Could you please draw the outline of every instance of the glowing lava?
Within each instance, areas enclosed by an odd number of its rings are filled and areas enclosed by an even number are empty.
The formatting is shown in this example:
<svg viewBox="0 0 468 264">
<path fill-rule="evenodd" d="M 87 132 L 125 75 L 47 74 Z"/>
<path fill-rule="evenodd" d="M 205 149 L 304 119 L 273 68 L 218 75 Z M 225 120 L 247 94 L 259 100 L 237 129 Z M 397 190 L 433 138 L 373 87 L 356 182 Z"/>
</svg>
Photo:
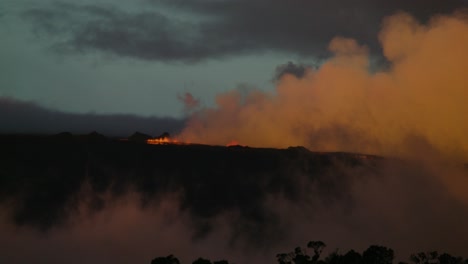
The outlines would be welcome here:
<svg viewBox="0 0 468 264">
<path fill-rule="evenodd" d="M 193 143 L 182 141 L 165 136 L 163 137 L 159 137 L 148 139 L 146 141 L 147 144 L 158 145 L 188 145 L 193 144 Z M 240 145 L 237 140 L 233 140 L 226 144 L 226 147 L 236 146 L 240 146 Z"/>
<path fill-rule="evenodd" d="M 240 146 L 239 142 L 235 140 L 230 141 L 227 145 L 226 143 L 226 147 L 236 146 Z"/>
<path fill-rule="evenodd" d="M 154 138 L 146 140 L 147 144 L 161 145 L 174 144 L 180 145 L 191 144 L 187 142 L 182 142 L 176 139 L 174 139 L 167 137 L 163 137 L 159 138 Z"/>
</svg>

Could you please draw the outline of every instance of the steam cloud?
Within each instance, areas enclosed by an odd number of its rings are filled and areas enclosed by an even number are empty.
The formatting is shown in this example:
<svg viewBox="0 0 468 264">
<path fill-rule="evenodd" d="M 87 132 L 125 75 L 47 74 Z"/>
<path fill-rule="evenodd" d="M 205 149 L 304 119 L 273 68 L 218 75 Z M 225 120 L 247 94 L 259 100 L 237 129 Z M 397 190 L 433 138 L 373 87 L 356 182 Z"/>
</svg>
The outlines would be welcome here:
<svg viewBox="0 0 468 264">
<path fill-rule="evenodd" d="M 468 186 L 468 178 L 465 171 L 458 166 L 468 161 L 468 107 L 465 101 L 468 97 L 468 28 L 467 14 L 465 10 L 449 15 L 434 16 L 427 24 L 421 24 L 408 13 L 399 13 L 384 19 L 379 36 L 384 55 L 391 65 L 388 69 L 372 72 L 369 68 L 370 56 L 366 47 L 349 38 L 335 37 L 329 45 L 329 50 L 334 53 L 333 57 L 317 69 L 305 68 L 305 73 L 281 74 L 275 92 L 253 91 L 245 94 L 235 90 L 217 96 L 215 108 L 203 109 L 192 116 L 180 137 L 191 142 L 222 144 L 235 140 L 244 145 L 263 147 L 284 147 L 301 145 L 317 151 L 342 151 L 377 154 L 389 157 L 399 157 L 423 164 L 433 177 L 459 201 L 468 206 L 468 196 L 465 191 Z"/>
<path fill-rule="evenodd" d="M 419 154 L 412 152 L 418 149 L 408 145 L 408 137 L 418 137 L 436 152 L 466 160 L 468 156 L 468 108 L 465 101 L 468 96 L 468 76 L 466 72 L 468 64 L 468 21 L 464 12 L 458 12 L 451 16 L 435 16 L 425 25 L 421 24 L 408 14 L 400 13 L 385 19 L 379 37 L 385 57 L 390 63 L 389 69 L 370 73 L 368 49 L 352 39 L 337 37 L 332 40 L 328 48 L 335 55 L 318 69 L 299 67 L 279 74 L 280 79 L 275 92 L 253 91 L 245 94 L 235 90 L 217 96 L 215 108 L 204 109 L 194 114 L 180 137 L 192 142 L 225 144 L 233 139 L 250 146 L 287 147 L 293 145 L 303 145 L 313 150 L 361 152 L 395 156 Z"/>
<path fill-rule="evenodd" d="M 178 100 L 184 104 L 184 112 L 185 110 L 188 114 L 189 113 L 197 109 L 200 105 L 200 100 L 196 98 L 190 93 L 187 92 L 182 95 L 178 95 Z"/>
</svg>

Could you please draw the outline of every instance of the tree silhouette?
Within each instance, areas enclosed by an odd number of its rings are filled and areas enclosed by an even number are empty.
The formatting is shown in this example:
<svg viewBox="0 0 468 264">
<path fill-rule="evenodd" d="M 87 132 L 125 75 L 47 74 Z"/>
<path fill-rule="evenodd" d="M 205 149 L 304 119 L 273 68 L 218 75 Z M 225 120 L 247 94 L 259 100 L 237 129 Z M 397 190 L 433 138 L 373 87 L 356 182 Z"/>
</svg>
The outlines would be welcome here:
<svg viewBox="0 0 468 264">
<path fill-rule="evenodd" d="M 172 255 L 170 255 L 166 257 L 158 257 L 152 260 L 151 263 L 152 264 L 180 264 L 179 260 L 175 257 Z"/>
<path fill-rule="evenodd" d="M 213 264 L 228 264 L 230 263 L 226 260 L 221 260 L 217 261 L 214 261 Z"/>
<path fill-rule="evenodd" d="M 311 257 L 306 254 L 300 247 L 296 247 L 294 252 L 295 254 L 295 256 L 293 258 L 294 263 L 297 264 L 307 264 L 311 263 Z"/>
<path fill-rule="evenodd" d="M 201 258 L 198 258 L 198 259 L 192 262 L 192 264 L 212 264 L 210 260 Z"/>
<path fill-rule="evenodd" d="M 345 255 L 341 255 L 336 251 L 332 253 L 325 259 L 325 263 L 330 264 L 361 264 L 362 262 L 362 256 L 358 253 L 353 250 L 349 250 Z"/>
<path fill-rule="evenodd" d="M 277 260 L 279 264 L 292 264 L 292 257 L 290 256 L 290 252 L 289 254 L 287 253 L 280 253 L 276 255 Z"/>
<path fill-rule="evenodd" d="M 326 245 L 324 242 L 320 241 L 310 241 L 307 245 L 308 248 L 312 248 L 314 251 L 314 255 L 312 258 L 312 263 L 316 263 L 320 257 L 321 254 L 323 250 L 326 246 Z"/>
<path fill-rule="evenodd" d="M 352 264 L 357 264 L 361 263 L 362 259 L 362 258 L 361 254 L 358 253 L 353 250 L 349 250 L 343 257 L 343 262 L 341 263 Z"/>
<path fill-rule="evenodd" d="M 313 250 L 315 256 L 311 257 L 302 247 L 296 247 L 293 252 L 276 254 L 277 263 L 282 264 L 392 264 L 394 257 L 394 251 L 387 247 L 376 245 L 372 245 L 361 254 L 353 250 L 349 250 L 346 254 L 340 254 L 337 250 L 333 252 L 323 260 L 319 260 L 321 254 L 326 245 L 321 241 L 311 241 L 306 245 Z M 435 250 L 430 252 L 421 252 L 410 256 L 410 263 L 419 264 L 468 264 L 468 259 L 453 256 L 447 253 L 440 254 Z M 151 264 L 180 264 L 179 260 L 172 255 L 165 257 L 159 257 L 152 260 Z M 200 257 L 191 263 L 194 264 L 230 264 L 227 260 L 212 261 Z M 400 264 L 409 264 L 405 262 L 397 262 Z"/>
<path fill-rule="evenodd" d="M 306 254 L 306 252 L 300 247 L 296 247 L 294 251 L 289 253 L 281 253 L 276 255 L 276 258 L 279 264 L 308 264 L 319 263 L 318 260 L 325 246 L 326 246 L 324 242 L 320 241 L 310 241 L 307 245 L 308 248 L 312 248 L 314 252 L 314 256 L 312 257 Z"/>
<path fill-rule="evenodd" d="M 443 253 L 438 258 L 440 264 L 463 264 L 463 258 L 461 257 L 456 257 L 449 255 L 451 254 Z M 466 260 L 465 263 L 468 263 L 468 260 Z"/>
<path fill-rule="evenodd" d="M 418 264 L 422 264 L 437 263 L 438 261 L 438 255 L 437 251 L 432 251 L 434 252 L 427 252 L 429 253 L 424 252 L 420 252 L 416 254 L 412 254 L 410 257 L 410 259 L 413 263 Z"/>
<path fill-rule="evenodd" d="M 331 264 L 339 264 L 343 263 L 343 255 L 340 255 L 337 250 L 333 252 L 325 259 L 325 261 L 326 263 Z"/>
<path fill-rule="evenodd" d="M 367 264 L 392 264 L 394 256 L 394 254 L 393 250 L 383 246 L 373 245 L 363 252 L 362 261 L 362 263 Z"/>
</svg>

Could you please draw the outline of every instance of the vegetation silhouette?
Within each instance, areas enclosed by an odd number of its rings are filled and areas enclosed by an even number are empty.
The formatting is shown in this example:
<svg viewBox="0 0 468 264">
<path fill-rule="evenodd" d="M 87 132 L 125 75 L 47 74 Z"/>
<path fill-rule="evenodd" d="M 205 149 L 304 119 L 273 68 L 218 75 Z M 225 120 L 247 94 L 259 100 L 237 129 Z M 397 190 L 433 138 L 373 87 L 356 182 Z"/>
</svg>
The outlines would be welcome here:
<svg viewBox="0 0 468 264">
<path fill-rule="evenodd" d="M 192 262 L 192 264 L 212 264 L 212 262 L 210 260 L 202 258 L 198 258 L 198 259 Z"/>
<path fill-rule="evenodd" d="M 296 247 L 294 251 L 289 253 L 281 253 L 276 255 L 277 260 L 279 264 L 288 264 L 292 263 L 296 264 L 300 264 L 317 263 L 323 250 L 326 246 L 325 242 L 319 241 L 310 241 L 307 245 L 307 247 L 313 249 L 314 255 L 312 256 L 307 255 L 305 251 L 300 247 Z"/>
<path fill-rule="evenodd" d="M 278 264 L 394 264 L 394 253 L 393 249 L 379 245 L 371 245 L 361 254 L 353 250 L 349 250 L 346 254 L 340 254 L 337 250 L 331 253 L 324 259 L 320 258 L 323 251 L 326 245 L 323 241 L 310 241 L 306 247 L 312 251 L 312 255 L 307 255 L 307 250 L 297 246 L 292 252 L 286 253 L 280 253 L 275 256 Z M 453 256 L 447 253 L 440 254 L 435 250 L 430 252 L 421 252 L 416 254 L 412 254 L 409 258 L 409 262 L 398 262 L 398 264 L 468 264 L 468 259 Z M 154 259 L 150 264 L 180 264 L 176 258 L 177 262 L 167 262 L 174 258 L 172 254 L 167 257 Z M 201 257 L 192 262 L 192 264 L 230 264 L 225 260 L 212 262 Z"/>
<path fill-rule="evenodd" d="M 429 252 L 421 252 L 416 254 L 412 254 L 410 257 L 410 261 L 413 263 L 418 264 L 428 264 L 432 263 L 445 264 L 464 264 L 468 263 L 468 259 L 467 258 L 464 262 L 462 257 L 456 257 L 446 253 L 439 254 L 437 251 L 433 251 Z"/>
<path fill-rule="evenodd" d="M 152 260 L 151 263 L 152 264 L 180 264 L 179 260 L 175 257 L 172 255 L 170 255 L 166 257 L 158 257 Z"/>
<path fill-rule="evenodd" d="M 166 257 L 158 257 L 152 260 L 151 263 L 152 264 L 180 264 L 179 260 L 175 257 L 172 255 L 170 255 Z M 210 260 L 206 259 L 200 257 L 192 262 L 192 264 L 228 264 L 230 263 L 226 260 L 222 260 L 211 262 Z"/>
</svg>

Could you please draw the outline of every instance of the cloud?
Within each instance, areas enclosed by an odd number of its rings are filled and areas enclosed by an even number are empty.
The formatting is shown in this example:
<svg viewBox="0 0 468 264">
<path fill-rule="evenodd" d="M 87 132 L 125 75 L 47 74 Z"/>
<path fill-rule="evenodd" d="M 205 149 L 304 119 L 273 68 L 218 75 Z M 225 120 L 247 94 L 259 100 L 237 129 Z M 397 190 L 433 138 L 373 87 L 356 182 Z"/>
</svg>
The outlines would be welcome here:
<svg viewBox="0 0 468 264">
<path fill-rule="evenodd" d="M 427 23 L 421 23 L 407 13 L 400 13 L 386 18 L 379 36 L 384 54 L 390 63 L 388 69 L 373 72 L 369 70 L 369 49 L 353 39 L 338 37 L 330 42 L 329 48 L 335 55 L 316 69 L 310 69 L 300 78 L 292 74 L 284 74 L 278 82 L 274 91 L 253 90 L 246 93 L 238 90 L 229 91 L 216 96 L 216 106 L 201 109 L 193 114 L 178 137 L 185 141 L 224 145 L 234 140 L 242 145 L 257 147 L 276 147 L 303 146 L 315 151 L 339 151 L 374 154 L 422 163 L 424 168 L 437 177 L 441 188 L 445 188 L 463 204 L 468 205 L 468 197 L 464 191 L 468 185 L 468 178 L 463 170 L 455 169 L 468 161 L 468 119 L 468 108 L 464 100 L 468 97 L 466 70 L 468 66 L 468 22 L 466 13 L 457 12 L 451 15 L 434 17 Z"/>
<path fill-rule="evenodd" d="M 191 93 L 187 92 L 182 95 L 179 95 L 177 96 L 178 100 L 184 104 L 184 110 L 189 113 L 195 110 L 199 107 L 200 107 L 200 100 L 194 97 Z"/>
<path fill-rule="evenodd" d="M 273 80 L 278 81 L 285 75 L 289 74 L 290 75 L 294 76 L 299 79 L 304 77 L 305 76 L 307 71 L 311 69 L 312 67 L 307 65 L 301 64 L 296 64 L 292 62 L 288 62 L 288 63 L 277 66 L 275 72 Z"/>
<path fill-rule="evenodd" d="M 468 80 L 465 71 L 468 67 L 468 37 L 468 22 L 462 12 L 447 16 L 436 16 L 425 25 L 406 13 L 400 13 L 386 18 L 379 36 L 384 54 L 390 63 L 388 69 L 373 72 L 369 70 L 369 49 L 353 39 L 338 37 L 330 41 L 329 50 L 335 54 L 316 69 L 310 68 L 302 75 L 302 68 L 289 64 L 279 69 L 281 77 L 274 91 L 264 91 L 256 90 L 245 93 L 235 90 L 217 95 L 215 107 L 202 109 L 194 114 L 180 136 L 191 142 L 204 142 L 214 144 L 224 144 L 236 139 L 240 144 L 254 146 L 283 147 L 302 145 L 314 150 L 363 152 L 394 156 L 420 155 L 417 148 L 405 142 L 414 135 L 428 142 L 430 146 L 444 155 L 466 161 L 468 157 L 467 122 L 468 110 L 463 98 L 468 98 L 466 86 Z M 285 71 L 292 71 L 296 74 L 281 74 Z"/>
<path fill-rule="evenodd" d="M 7 97 L 0 97 L 0 122 L 2 125 L 0 128 L 0 133 L 26 133 L 53 134 L 65 131 L 75 133 L 88 133 L 96 131 L 107 136 L 128 136 L 134 132 L 139 131 L 153 135 L 158 135 L 165 131 L 173 133 L 180 131 L 184 124 L 184 120 L 172 118 L 156 117 L 142 117 L 134 115 L 118 114 L 110 114 L 106 115 L 94 114 L 78 114 L 61 112 L 47 109 L 40 106 L 34 103 L 22 101 Z"/>
<path fill-rule="evenodd" d="M 273 51 L 318 57 L 329 56 L 325 49 L 330 40 L 337 35 L 356 38 L 361 42 L 369 45 L 374 53 L 379 53 L 378 41 L 376 37 L 382 18 L 397 11 L 408 11 L 418 19 L 426 20 L 434 14 L 452 12 L 455 8 L 468 7 L 466 1 L 457 0 L 375 1 L 365 0 L 343 1 L 336 0 L 320 1 L 308 1 L 304 0 L 285 3 L 279 0 L 201 1 L 173 1 L 157 0 L 151 2 L 155 6 L 140 12 L 127 12 L 114 7 L 95 5 L 82 5 L 57 3 L 52 6 L 47 5 L 26 11 L 23 16 L 30 20 L 39 34 L 45 33 L 48 38 L 52 37 L 55 49 L 62 52 L 86 52 L 99 51 L 120 56 L 147 60 L 197 62 L 201 60 L 246 54 L 255 54 Z"/>
<path fill-rule="evenodd" d="M 29 10 L 24 13 L 24 17 L 30 18 L 35 26 L 35 32 L 39 34 L 45 33 L 50 36 L 62 39 L 55 42 L 53 48 L 59 52 L 86 52 L 96 50 L 121 56 L 152 60 L 173 60 L 184 59 L 188 61 L 197 59 L 203 51 L 189 37 L 193 24 L 172 20 L 166 15 L 156 12 L 143 12 L 134 14 L 114 8 L 108 8 L 90 5 L 86 6 L 58 3 L 50 8 L 38 8 Z"/>
</svg>

